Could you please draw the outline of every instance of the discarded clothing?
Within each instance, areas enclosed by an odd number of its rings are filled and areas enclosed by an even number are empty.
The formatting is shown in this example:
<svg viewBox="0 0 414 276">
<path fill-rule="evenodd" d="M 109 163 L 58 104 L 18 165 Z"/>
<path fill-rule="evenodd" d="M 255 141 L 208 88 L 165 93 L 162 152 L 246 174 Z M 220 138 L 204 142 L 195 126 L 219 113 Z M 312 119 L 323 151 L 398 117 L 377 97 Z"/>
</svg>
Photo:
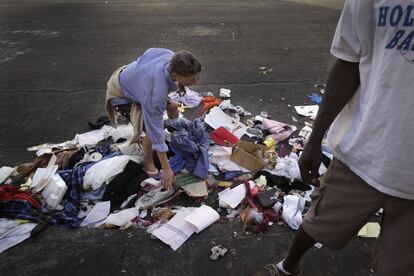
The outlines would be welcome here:
<svg viewBox="0 0 414 276">
<path fill-rule="evenodd" d="M 255 177 L 261 176 L 262 175 L 266 177 L 267 181 L 267 185 L 271 187 L 276 187 L 280 189 L 282 191 L 287 194 L 291 191 L 294 190 L 307 191 L 311 189 L 311 186 L 308 185 L 300 180 L 294 180 L 292 183 L 290 179 L 284 176 L 275 175 L 267 171 L 262 171 L 257 173 Z"/>
<path fill-rule="evenodd" d="M 296 195 L 286 195 L 288 196 L 284 196 L 283 208 L 282 215 L 283 219 L 291 228 L 295 230 L 299 229 L 300 226 L 302 222 L 302 213 L 304 209 L 305 204 L 305 200 L 301 197 Z"/>
<path fill-rule="evenodd" d="M 116 156 L 111 158 L 107 158 L 95 164 L 90 168 L 86 171 L 83 183 L 84 190 L 93 189 L 93 190 L 98 189 L 101 185 L 109 183 L 114 177 L 122 172 L 129 162 L 131 160 L 137 163 L 141 161 L 136 158 L 131 156 L 119 155 L 121 156 Z"/>
<path fill-rule="evenodd" d="M 109 125 L 111 123 L 108 117 L 106 116 L 101 116 L 95 121 L 97 122 L 88 122 L 90 128 L 95 129 L 99 129 L 103 127 L 105 125 Z"/>
<path fill-rule="evenodd" d="M 105 191 L 107 187 L 106 185 L 102 185 L 99 189 L 95 190 L 81 191 L 80 198 L 80 200 L 87 200 L 94 201 L 101 200 Z"/>
<path fill-rule="evenodd" d="M 203 107 L 201 111 L 199 113 L 200 115 L 203 114 L 215 106 L 219 106 L 222 101 L 222 100 L 213 96 L 207 96 L 202 99 Z"/>
<path fill-rule="evenodd" d="M 113 178 L 108 184 L 105 192 L 102 198 L 103 201 L 111 201 L 111 211 L 119 209 L 122 203 L 130 196 L 134 194 L 138 193 L 140 186 L 141 182 L 148 178 L 143 169 L 142 165 L 130 160 L 126 165 L 124 170 Z"/>
<path fill-rule="evenodd" d="M 206 131 L 203 123 L 201 119 L 196 119 L 194 123 L 183 118 L 173 119 L 165 123 L 176 129 L 172 134 L 170 146 L 173 151 L 185 157 L 186 162 L 185 164 L 185 168 L 194 175 L 202 179 L 207 177 L 209 165 L 208 154 L 210 143 L 209 135 Z"/>
<path fill-rule="evenodd" d="M 169 96 L 171 100 L 182 103 L 187 107 L 194 107 L 198 106 L 203 98 L 197 92 L 193 91 L 186 87 L 185 86 L 185 91 L 183 95 L 181 95 L 179 90 L 176 91 L 170 94 Z"/>
<path fill-rule="evenodd" d="M 0 202 L 6 202 L 14 200 L 20 200 L 25 201 L 29 203 L 36 208 L 40 208 L 41 206 L 40 202 L 33 198 L 31 194 L 28 192 L 22 191 L 17 187 L 10 185 L 1 185 L 0 188 Z"/>
<path fill-rule="evenodd" d="M 272 120 L 267 119 L 263 119 L 262 122 L 262 129 L 264 130 L 268 130 L 271 134 L 266 137 L 272 137 L 275 141 L 277 143 L 284 140 L 290 136 L 297 129 L 296 126 L 286 124 Z"/>
</svg>

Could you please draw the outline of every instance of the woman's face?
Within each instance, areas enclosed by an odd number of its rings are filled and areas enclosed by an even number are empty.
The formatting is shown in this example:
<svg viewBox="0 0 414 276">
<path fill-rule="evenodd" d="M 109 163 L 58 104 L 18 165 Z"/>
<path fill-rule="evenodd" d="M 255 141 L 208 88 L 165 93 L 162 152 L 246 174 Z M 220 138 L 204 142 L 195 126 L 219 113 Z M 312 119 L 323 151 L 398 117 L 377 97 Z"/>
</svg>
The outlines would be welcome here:
<svg viewBox="0 0 414 276">
<path fill-rule="evenodd" d="M 175 73 L 172 73 L 171 76 L 173 81 L 177 81 L 180 85 L 187 86 L 189 86 L 197 84 L 198 78 L 199 78 L 199 74 L 196 74 L 185 77 Z"/>
</svg>

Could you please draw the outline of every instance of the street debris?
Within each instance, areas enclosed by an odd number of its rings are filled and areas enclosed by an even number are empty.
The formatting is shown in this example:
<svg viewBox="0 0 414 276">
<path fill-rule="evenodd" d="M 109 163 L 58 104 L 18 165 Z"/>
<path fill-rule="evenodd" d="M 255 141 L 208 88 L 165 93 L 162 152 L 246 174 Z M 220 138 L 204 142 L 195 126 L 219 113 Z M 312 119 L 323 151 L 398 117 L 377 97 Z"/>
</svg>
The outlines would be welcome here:
<svg viewBox="0 0 414 276">
<path fill-rule="evenodd" d="M 226 248 L 222 248 L 221 245 L 218 245 L 211 248 L 211 252 L 210 259 L 213 260 L 219 260 L 217 259 L 221 256 L 223 256 L 227 253 L 228 249 Z"/>
<path fill-rule="evenodd" d="M 9 236 L 0 235 L 0 252 L 17 244 L 7 239 L 14 233 L 23 233 L 21 241 L 29 237 L 32 229 L 40 224 L 75 228 L 79 227 L 129 230 L 127 234 L 128 239 L 134 238 L 131 229 L 138 228 L 145 229 L 148 234 L 176 250 L 192 236 L 220 221 L 241 221 L 243 225 L 239 232 L 233 231 L 230 236 L 236 238 L 245 233 L 249 235 L 265 232 L 269 227 L 282 227 L 299 228 L 303 215 L 309 210 L 305 203 L 312 188 L 301 180 L 298 164 L 299 155 L 306 143 L 312 130 L 312 124 L 307 123 L 295 137 L 297 126 L 271 119 L 270 112 L 264 111 L 254 115 L 230 101 L 230 89 L 221 88 L 217 97 L 212 93 L 199 93 L 186 88 L 169 95 L 182 106 L 180 117 L 164 121 L 170 153 L 169 163 L 176 177 L 172 189 L 165 189 L 160 180 L 163 171 L 146 172 L 143 167 L 143 150 L 136 144 L 131 142 L 134 136 L 132 124 L 127 120 L 128 114 L 120 116 L 117 128 L 109 126 L 109 118 L 101 117 L 95 122 L 90 122 L 91 131 L 74 135 L 72 140 L 54 144 L 46 143 L 27 149 L 37 154 L 32 161 L 15 167 L 0 167 L 0 226 L 8 230 Z M 294 106 L 298 114 L 314 119 L 319 106 Z M 187 108 L 201 107 L 200 117 L 192 121 L 184 117 Z M 225 255 L 228 250 L 218 245 L 211 248 L 213 261 Z M 329 147 L 324 143 L 323 152 L 329 161 L 332 157 Z M 271 72 L 272 68 L 260 67 L 259 71 L 263 74 Z M 311 95 L 310 100 L 319 100 L 319 95 Z M 320 174 L 326 172 L 326 166 L 321 165 Z M 189 200 L 193 203 L 188 206 L 180 206 Z M 368 227 L 367 234 L 360 232 L 361 236 L 371 235 Z M 292 116 L 294 124 L 299 121 Z"/>
</svg>

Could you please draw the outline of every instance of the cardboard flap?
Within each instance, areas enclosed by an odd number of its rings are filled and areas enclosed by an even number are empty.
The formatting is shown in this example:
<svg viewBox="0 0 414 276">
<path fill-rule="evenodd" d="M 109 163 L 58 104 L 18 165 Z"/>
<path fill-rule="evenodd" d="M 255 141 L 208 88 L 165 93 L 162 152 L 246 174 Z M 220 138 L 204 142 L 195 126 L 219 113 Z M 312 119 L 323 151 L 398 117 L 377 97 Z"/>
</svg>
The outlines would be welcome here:
<svg viewBox="0 0 414 276">
<path fill-rule="evenodd" d="M 234 147 L 238 147 L 242 149 L 248 153 L 252 154 L 256 156 L 256 154 L 258 158 L 262 158 L 266 149 L 266 147 L 265 145 L 250 143 L 251 142 L 241 141 L 241 140 L 235 144 Z M 257 155 L 258 154 L 260 155 Z"/>
<path fill-rule="evenodd" d="M 265 163 L 262 158 L 266 147 L 265 145 L 260 145 L 247 142 L 243 141 L 240 141 L 234 145 L 232 153 L 230 160 L 242 167 L 243 167 L 255 173 L 261 170 L 265 167 Z"/>
</svg>

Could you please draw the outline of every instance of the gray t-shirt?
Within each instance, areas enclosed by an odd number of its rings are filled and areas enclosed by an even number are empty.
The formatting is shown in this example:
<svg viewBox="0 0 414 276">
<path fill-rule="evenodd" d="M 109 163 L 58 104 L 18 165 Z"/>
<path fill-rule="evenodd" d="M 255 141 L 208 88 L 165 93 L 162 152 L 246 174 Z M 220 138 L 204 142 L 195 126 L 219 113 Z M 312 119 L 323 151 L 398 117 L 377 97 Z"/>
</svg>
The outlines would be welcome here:
<svg viewBox="0 0 414 276">
<path fill-rule="evenodd" d="M 348 0 L 345 4 L 333 41 L 331 52 L 337 58 L 351 62 L 359 62 L 361 85 L 356 94 L 336 118 L 328 134 L 328 141 L 334 152 L 334 156 L 343 162 L 370 185 L 382 192 L 397 197 L 414 200 L 414 35 L 414 0 Z"/>
</svg>

